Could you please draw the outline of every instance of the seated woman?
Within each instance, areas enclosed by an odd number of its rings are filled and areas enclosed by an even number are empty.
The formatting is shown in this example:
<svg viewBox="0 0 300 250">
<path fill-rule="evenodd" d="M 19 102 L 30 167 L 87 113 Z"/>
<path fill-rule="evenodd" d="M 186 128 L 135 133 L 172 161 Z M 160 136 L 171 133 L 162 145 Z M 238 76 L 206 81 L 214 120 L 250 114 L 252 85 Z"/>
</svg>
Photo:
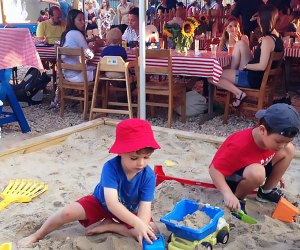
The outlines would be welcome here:
<svg viewBox="0 0 300 250">
<path fill-rule="evenodd" d="M 225 21 L 224 26 L 224 30 L 218 46 L 218 51 L 228 51 L 228 45 L 233 45 L 233 46 L 240 40 L 244 41 L 249 47 L 249 41 L 247 36 L 246 35 L 242 35 L 240 31 L 240 25 L 238 19 L 234 17 L 230 17 Z"/>
<path fill-rule="evenodd" d="M 85 52 L 87 59 L 93 59 L 93 53 L 89 48 L 87 42 L 85 38 L 85 18 L 83 12 L 76 9 L 73 9 L 68 12 L 66 30 L 62 33 L 60 46 L 67 48 L 83 48 Z M 64 73 L 65 77 L 68 81 L 75 82 L 83 82 L 84 80 L 83 76 L 83 72 L 76 71 L 70 70 L 65 70 Z M 76 64 L 80 63 L 80 57 L 64 56 L 63 61 L 70 64 Z M 87 66 L 87 75 L 88 81 L 93 81 L 94 71 L 97 68 L 93 66 Z"/>
<path fill-rule="evenodd" d="M 236 100 L 232 104 L 233 107 L 238 108 L 246 97 L 246 94 L 238 87 L 255 88 L 260 88 L 261 82 L 270 57 L 271 52 L 281 52 L 284 50 L 282 41 L 278 33 L 275 29 L 275 26 L 278 15 L 278 11 L 274 6 L 266 4 L 260 8 L 258 22 L 263 34 L 261 42 L 256 49 L 252 60 L 249 56 L 251 53 L 249 47 L 244 42 L 240 41 L 236 43 L 233 51 L 231 69 L 224 70 L 219 81 L 216 85 L 233 93 Z M 246 58 L 250 59 L 247 62 Z"/>
</svg>

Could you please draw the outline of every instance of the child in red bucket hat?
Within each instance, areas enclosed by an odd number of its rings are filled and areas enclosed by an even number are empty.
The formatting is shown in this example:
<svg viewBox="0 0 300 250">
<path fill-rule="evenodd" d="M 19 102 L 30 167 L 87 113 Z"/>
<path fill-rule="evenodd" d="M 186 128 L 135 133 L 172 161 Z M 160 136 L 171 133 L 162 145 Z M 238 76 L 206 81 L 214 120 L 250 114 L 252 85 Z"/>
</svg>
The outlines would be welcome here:
<svg viewBox="0 0 300 250">
<path fill-rule="evenodd" d="M 154 150 L 160 148 L 154 137 L 151 125 L 146 121 L 139 119 L 128 119 L 119 123 L 116 128 L 116 140 L 108 152 L 118 154 L 118 155 L 104 164 L 101 176 L 100 181 L 95 187 L 93 195 L 86 196 L 68 205 L 47 219 L 45 223 L 34 233 L 18 242 L 18 247 L 24 247 L 41 239 L 48 234 L 65 224 L 71 222 L 78 220 L 82 225 L 86 227 L 101 221 L 99 225 L 86 231 L 88 236 L 96 233 L 113 232 L 125 236 L 137 238 L 141 245 L 143 238 L 150 244 L 155 237 L 155 231 L 159 231 L 151 219 L 151 203 L 154 198 L 155 180 L 155 174 L 148 164 L 150 157 Z"/>
</svg>

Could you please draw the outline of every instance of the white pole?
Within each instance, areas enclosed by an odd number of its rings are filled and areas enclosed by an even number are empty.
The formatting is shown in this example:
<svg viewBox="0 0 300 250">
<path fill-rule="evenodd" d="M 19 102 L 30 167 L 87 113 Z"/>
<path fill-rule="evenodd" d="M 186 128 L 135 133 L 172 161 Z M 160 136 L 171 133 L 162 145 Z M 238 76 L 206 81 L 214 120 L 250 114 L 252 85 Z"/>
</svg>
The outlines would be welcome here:
<svg viewBox="0 0 300 250">
<path fill-rule="evenodd" d="M 146 107 L 145 82 L 145 49 L 146 45 L 145 36 L 145 15 L 146 11 L 145 6 L 145 0 L 140 0 L 139 3 L 139 45 L 140 65 L 140 108 L 140 118 L 142 119 L 146 119 Z"/>
</svg>

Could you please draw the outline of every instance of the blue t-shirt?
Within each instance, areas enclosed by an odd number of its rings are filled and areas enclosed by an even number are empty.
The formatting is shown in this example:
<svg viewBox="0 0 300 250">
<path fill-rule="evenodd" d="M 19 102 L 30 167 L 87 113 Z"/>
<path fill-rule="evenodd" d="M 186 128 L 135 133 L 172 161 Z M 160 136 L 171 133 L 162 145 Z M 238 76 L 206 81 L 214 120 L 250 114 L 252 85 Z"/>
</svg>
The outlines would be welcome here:
<svg viewBox="0 0 300 250">
<path fill-rule="evenodd" d="M 108 56 L 121 56 L 125 62 L 127 59 L 127 54 L 125 48 L 121 47 L 123 46 L 115 45 L 110 45 L 106 47 L 102 50 L 101 57 Z"/>
<path fill-rule="evenodd" d="M 95 188 L 93 194 L 95 198 L 99 201 L 104 209 L 109 212 L 107 208 L 104 196 L 104 187 L 116 189 L 118 193 L 118 197 L 120 202 L 130 211 L 134 213 L 138 211 L 140 201 L 151 202 L 154 198 L 154 192 L 156 180 L 154 172 L 148 165 L 141 171 L 135 175 L 131 181 L 128 181 L 121 164 L 121 156 L 117 156 L 105 163 L 103 167 L 100 181 Z"/>
</svg>

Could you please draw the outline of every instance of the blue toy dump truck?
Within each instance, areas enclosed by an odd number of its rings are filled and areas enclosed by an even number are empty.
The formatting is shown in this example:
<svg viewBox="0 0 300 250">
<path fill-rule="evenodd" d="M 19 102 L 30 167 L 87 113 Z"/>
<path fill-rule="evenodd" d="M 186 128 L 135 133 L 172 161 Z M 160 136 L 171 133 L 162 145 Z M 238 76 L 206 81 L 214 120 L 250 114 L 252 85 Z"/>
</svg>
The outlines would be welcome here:
<svg viewBox="0 0 300 250">
<path fill-rule="evenodd" d="M 164 223 L 168 230 L 172 232 L 171 238 L 167 248 L 170 250 L 197 250 L 198 248 L 203 249 L 203 247 L 206 249 L 213 249 L 212 246 L 218 243 L 227 244 L 229 237 L 229 226 L 225 219 L 223 218 L 224 214 L 223 210 L 217 207 L 210 206 L 209 204 L 205 204 L 201 206 L 196 202 L 190 200 L 184 199 L 177 203 L 172 211 L 161 218 L 160 221 Z M 198 210 L 203 212 L 211 218 L 210 222 L 204 226 L 199 229 L 195 229 L 175 223 L 173 222 L 175 221 L 179 222 L 184 220 L 185 216 L 190 215 L 197 211 Z"/>
</svg>

